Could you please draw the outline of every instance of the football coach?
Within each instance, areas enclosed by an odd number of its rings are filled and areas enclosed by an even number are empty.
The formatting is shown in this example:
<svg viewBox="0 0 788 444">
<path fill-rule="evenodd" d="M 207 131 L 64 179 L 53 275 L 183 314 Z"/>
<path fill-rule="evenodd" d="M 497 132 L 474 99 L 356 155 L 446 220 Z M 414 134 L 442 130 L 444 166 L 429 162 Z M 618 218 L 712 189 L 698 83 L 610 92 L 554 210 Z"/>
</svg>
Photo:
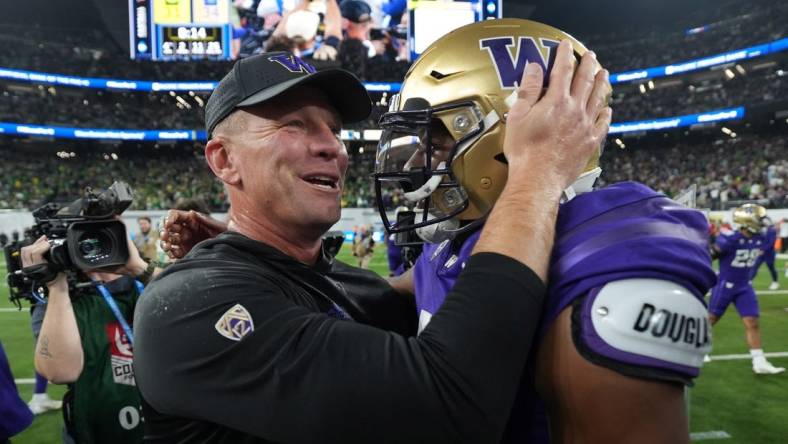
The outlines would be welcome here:
<svg viewBox="0 0 788 444">
<path fill-rule="evenodd" d="M 378 308 L 386 304 L 367 302 L 381 298 L 400 298 L 385 283 L 330 260 L 323 251 L 321 238 L 338 220 L 348 153 L 339 136 L 341 125 L 366 119 L 372 106 L 363 84 L 352 74 L 338 69 L 319 71 L 289 53 L 265 53 L 238 61 L 213 92 L 206 106 L 207 143 L 204 154 L 213 173 L 227 186 L 231 207 L 227 232 L 203 242 L 163 272 L 146 290 L 135 312 L 135 373 L 142 396 L 147 442 L 276 443 L 486 443 L 500 440 L 540 315 L 560 193 L 581 173 L 586 160 L 601 142 L 587 136 L 599 118 L 564 103 L 574 76 L 571 57 L 556 60 L 544 98 L 539 68 L 529 64 L 509 115 L 504 152 L 509 165 L 508 181 L 463 272 L 443 306 L 419 337 L 397 328 Z M 415 311 L 400 316 L 415 318 Z M 528 118 L 537 112 L 545 118 Z"/>
</svg>

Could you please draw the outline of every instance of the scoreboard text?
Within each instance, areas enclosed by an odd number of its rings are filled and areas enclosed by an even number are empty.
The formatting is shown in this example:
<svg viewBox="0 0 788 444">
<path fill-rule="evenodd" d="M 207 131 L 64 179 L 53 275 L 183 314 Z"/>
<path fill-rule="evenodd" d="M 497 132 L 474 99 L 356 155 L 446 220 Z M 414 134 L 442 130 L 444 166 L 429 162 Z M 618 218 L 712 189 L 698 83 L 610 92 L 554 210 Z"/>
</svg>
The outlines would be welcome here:
<svg viewBox="0 0 788 444">
<path fill-rule="evenodd" d="M 131 57 L 136 59 L 159 60 L 163 61 L 176 60 L 200 60 L 204 59 L 221 60 L 231 58 L 230 40 L 232 33 L 229 10 L 231 6 L 228 0 L 129 0 L 130 38 Z"/>
</svg>

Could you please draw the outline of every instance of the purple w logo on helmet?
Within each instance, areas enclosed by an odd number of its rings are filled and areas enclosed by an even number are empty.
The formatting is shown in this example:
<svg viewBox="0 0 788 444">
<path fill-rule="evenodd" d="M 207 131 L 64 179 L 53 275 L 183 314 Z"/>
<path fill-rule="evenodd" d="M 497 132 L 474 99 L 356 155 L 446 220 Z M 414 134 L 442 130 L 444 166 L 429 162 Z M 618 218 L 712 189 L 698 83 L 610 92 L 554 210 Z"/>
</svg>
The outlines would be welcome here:
<svg viewBox="0 0 788 444">
<path fill-rule="evenodd" d="M 520 37 L 516 51 L 516 58 L 512 60 L 512 54 L 509 49 L 514 43 L 514 37 L 499 37 L 480 40 L 480 49 L 486 49 L 496 68 L 502 89 L 508 89 L 515 88 L 519 83 L 522 77 L 527 63 L 538 63 L 546 74 L 544 80 L 546 85 L 549 73 L 548 69 L 552 67 L 559 41 L 540 38 L 539 41 L 542 47 L 547 48 L 549 54 L 546 61 L 542 52 L 533 37 Z"/>
<path fill-rule="evenodd" d="M 291 72 L 296 73 L 300 72 L 303 73 L 312 73 L 316 72 L 316 69 L 296 56 L 291 54 L 280 54 L 268 58 L 268 60 L 278 63 Z"/>
</svg>

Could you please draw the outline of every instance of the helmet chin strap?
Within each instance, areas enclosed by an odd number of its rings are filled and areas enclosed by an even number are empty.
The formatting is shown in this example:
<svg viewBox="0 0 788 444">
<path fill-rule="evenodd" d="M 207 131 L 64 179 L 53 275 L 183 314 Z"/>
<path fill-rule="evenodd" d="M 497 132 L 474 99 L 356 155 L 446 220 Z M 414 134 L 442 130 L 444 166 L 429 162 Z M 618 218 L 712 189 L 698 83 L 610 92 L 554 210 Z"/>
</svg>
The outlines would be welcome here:
<svg viewBox="0 0 788 444">
<path fill-rule="evenodd" d="M 448 239 L 453 239 L 459 230 L 459 223 L 457 219 L 449 219 L 444 221 L 432 224 L 415 229 L 417 236 L 427 243 L 436 244 Z"/>
<path fill-rule="evenodd" d="M 580 175 L 575 181 L 575 182 L 563 191 L 560 201 L 560 203 L 568 202 L 578 195 L 592 191 L 595 181 L 601 174 L 602 170 L 599 166 Z"/>
<path fill-rule="evenodd" d="M 411 203 L 415 203 L 428 197 L 436 190 L 443 178 L 442 175 L 434 175 L 419 188 L 413 191 L 404 193 L 403 197 Z M 442 170 L 446 168 L 446 162 L 442 161 L 437 168 L 438 170 Z"/>
</svg>

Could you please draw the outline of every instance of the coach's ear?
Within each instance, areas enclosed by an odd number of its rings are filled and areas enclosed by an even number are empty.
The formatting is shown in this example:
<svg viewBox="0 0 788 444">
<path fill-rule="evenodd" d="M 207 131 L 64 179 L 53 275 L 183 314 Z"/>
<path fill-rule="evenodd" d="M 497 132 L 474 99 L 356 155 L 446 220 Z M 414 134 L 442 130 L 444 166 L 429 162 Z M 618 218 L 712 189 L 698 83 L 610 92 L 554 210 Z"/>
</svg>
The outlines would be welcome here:
<svg viewBox="0 0 788 444">
<path fill-rule="evenodd" d="M 208 165 L 216 176 L 225 183 L 229 185 L 239 185 L 242 181 L 236 164 L 225 139 L 220 136 L 216 136 L 207 142 L 205 149 L 205 155 Z"/>
</svg>

